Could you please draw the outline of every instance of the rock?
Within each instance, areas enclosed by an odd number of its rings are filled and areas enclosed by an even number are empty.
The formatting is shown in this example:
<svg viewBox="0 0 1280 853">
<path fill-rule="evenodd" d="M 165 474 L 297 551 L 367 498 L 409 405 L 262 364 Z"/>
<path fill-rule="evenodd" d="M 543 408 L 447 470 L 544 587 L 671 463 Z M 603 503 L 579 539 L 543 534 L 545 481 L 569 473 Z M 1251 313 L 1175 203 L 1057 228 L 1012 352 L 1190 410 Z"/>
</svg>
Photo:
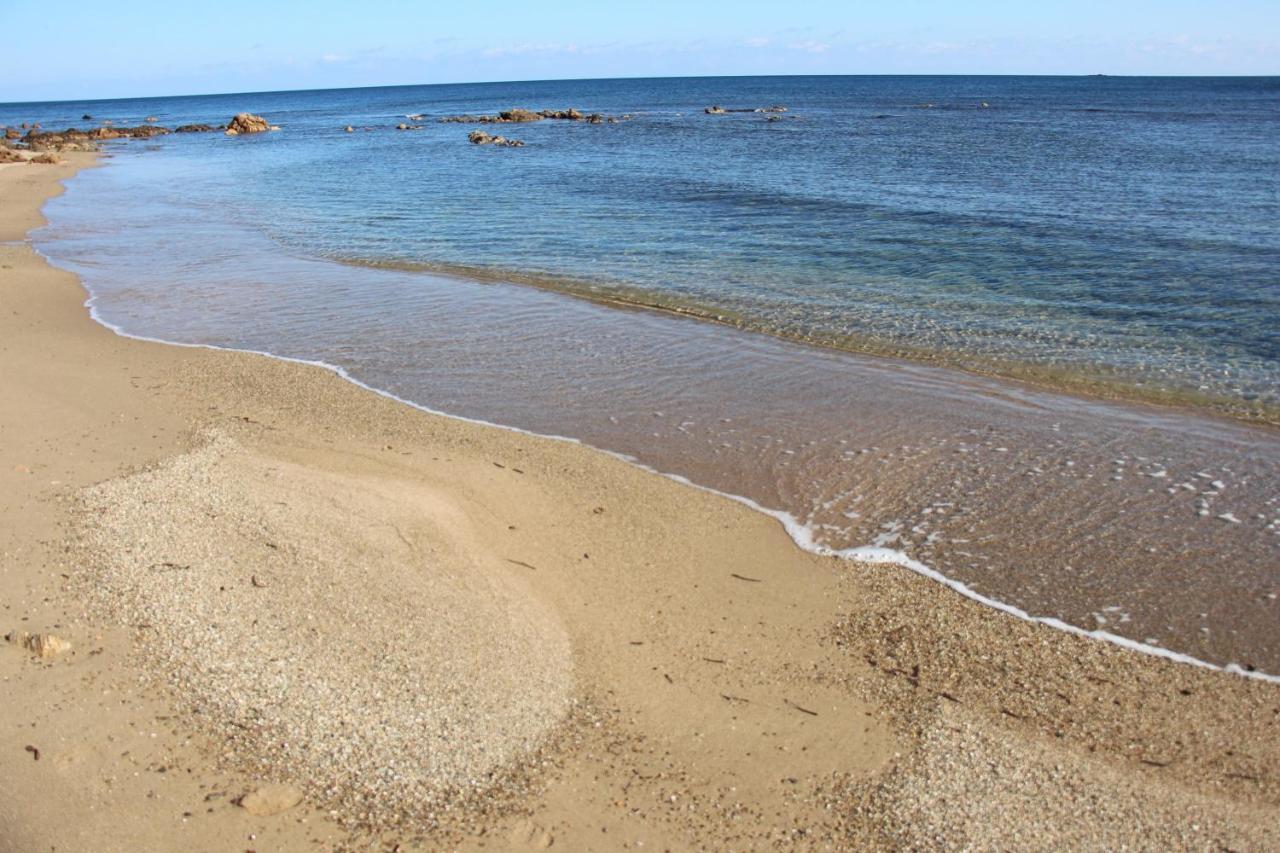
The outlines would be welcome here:
<svg viewBox="0 0 1280 853">
<path fill-rule="evenodd" d="M 86 114 L 82 115 L 82 120 L 86 121 L 90 121 L 93 120 L 93 116 L 89 114 Z"/>
<path fill-rule="evenodd" d="M 480 145 L 484 145 L 488 144 L 509 147 L 523 147 L 524 143 L 519 140 L 510 139 L 500 136 L 491 135 L 481 130 L 475 130 L 468 134 L 469 141 L 473 144 Z"/>
<path fill-rule="evenodd" d="M 726 108 L 716 105 L 707 108 L 703 111 L 708 114 L 719 115 L 730 113 L 779 113 L 788 111 L 787 107 L 780 105 L 776 105 L 767 107 L 747 108 Z"/>
<path fill-rule="evenodd" d="M 106 127 L 101 127 L 89 132 L 89 138 L 101 140 L 115 139 L 121 136 L 120 132 L 114 129 Z"/>
<path fill-rule="evenodd" d="M 0 146 L 0 163 L 16 162 L 20 162 L 25 159 L 21 154 L 6 146 Z"/>
<path fill-rule="evenodd" d="M 584 120 L 584 115 L 576 109 L 556 110 L 545 109 L 537 112 L 521 108 L 513 108 L 494 115 L 474 115 L 468 114 L 442 117 L 438 120 L 443 123 L 469 123 L 478 124 L 501 123 L 522 123 L 538 121 L 544 119 L 578 121 Z M 605 118 L 600 116 L 601 121 Z"/>
<path fill-rule="evenodd" d="M 272 128 L 264 118 L 247 113 L 238 113 L 229 123 L 226 130 L 227 135 L 250 134 L 268 131 Z"/>
<path fill-rule="evenodd" d="M 5 638 L 8 642 L 18 644 L 38 657 L 45 659 L 52 658 L 68 652 L 72 649 L 72 645 L 69 641 L 52 634 L 33 634 L 23 631 L 7 634 Z M 36 162 L 38 158 L 33 158 L 32 162 Z"/>
<path fill-rule="evenodd" d="M 299 804 L 303 798 L 302 792 L 292 785 L 274 783 L 261 786 L 255 791 L 245 794 L 237 801 L 238 805 L 251 815 L 258 816 L 269 816 L 281 813 Z"/>
<path fill-rule="evenodd" d="M 46 152 L 31 158 L 28 162 L 32 164 L 40 164 L 55 165 L 63 162 L 63 159 L 56 157 L 53 153 Z M 41 654 L 42 657 L 46 655 Z"/>
<path fill-rule="evenodd" d="M 558 111 L 552 110 L 543 110 L 539 115 L 549 119 L 579 121 L 583 119 L 583 114 L 576 109 L 570 108 L 571 109 Z"/>
<path fill-rule="evenodd" d="M 354 131 L 354 127 L 349 125 L 344 128 L 345 133 L 353 133 Z"/>
<path fill-rule="evenodd" d="M 19 129 L 11 127 L 6 129 L 5 134 L 5 138 L 9 140 L 17 139 L 21 137 L 21 133 Z"/>
<path fill-rule="evenodd" d="M 179 126 L 173 130 L 176 133 L 186 133 L 209 132 L 215 130 L 212 126 L 205 124 L 189 124 Z"/>
<path fill-rule="evenodd" d="M 127 136 L 135 138 L 150 138 L 161 135 L 166 135 L 172 132 L 168 129 L 163 127 L 152 125 L 143 125 L 133 128 L 125 128 L 120 130 L 121 134 Z"/>
<path fill-rule="evenodd" d="M 524 109 L 515 108 L 507 111 L 499 112 L 498 119 L 503 122 L 529 122 L 538 121 L 547 116 L 543 113 L 537 113 Z"/>
<path fill-rule="evenodd" d="M 600 114 L 596 113 L 592 113 L 586 117 L 586 121 L 591 124 L 599 124 L 604 121 L 604 117 Z"/>
</svg>

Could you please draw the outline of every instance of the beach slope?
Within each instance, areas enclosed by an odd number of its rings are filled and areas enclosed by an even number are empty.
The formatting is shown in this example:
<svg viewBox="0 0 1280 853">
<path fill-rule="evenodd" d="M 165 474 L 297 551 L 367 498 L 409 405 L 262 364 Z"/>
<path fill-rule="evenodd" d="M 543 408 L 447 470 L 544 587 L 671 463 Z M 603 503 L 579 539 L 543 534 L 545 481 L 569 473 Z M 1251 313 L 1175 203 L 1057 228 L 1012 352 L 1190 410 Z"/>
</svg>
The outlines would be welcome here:
<svg viewBox="0 0 1280 853">
<path fill-rule="evenodd" d="M 124 339 L 90 320 L 76 277 L 48 266 L 26 241 L 43 201 L 93 158 L 83 154 L 65 164 L 0 166 L 0 634 L 6 720 L 1 732 L 0 850 L 338 849 L 373 840 L 398 849 L 796 849 L 920 846 L 1268 849 L 1280 845 L 1280 693 L 1275 685 L 1144 656 L 1010 618 L 894 566 L 866 566 L 801 552 L 773 518 L 579 445 L 428 414 L 362 388 L 323 368 L 253 355 Z"/>
</svg>

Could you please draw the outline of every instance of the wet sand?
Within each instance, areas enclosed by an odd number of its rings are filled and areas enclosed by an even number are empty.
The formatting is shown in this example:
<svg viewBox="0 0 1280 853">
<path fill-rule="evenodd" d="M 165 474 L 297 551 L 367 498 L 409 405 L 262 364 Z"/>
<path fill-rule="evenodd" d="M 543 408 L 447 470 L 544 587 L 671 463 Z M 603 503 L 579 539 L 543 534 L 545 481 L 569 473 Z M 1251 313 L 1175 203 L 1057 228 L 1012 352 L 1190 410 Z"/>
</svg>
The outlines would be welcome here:
<svg viewBox="0 0 1280 853">
<path fill-rule="evenodd" d="M 867 565 L 801 552 L 774 519 L 581 446 L 427 414 L 360 388 L 321 368 L 247 355 L 121 339 L 88 318 L 79 281 L 46 265 L 23 239 L 44 199 L 89 156 L 62 165 L 0 167 L 0 303 L 0 553 L 3 632 L 56 633 L 72 649 L 42 660 L 16 642 L 0 647 L 9 723 L 0 732 L 0 768 L 12 793 L 0 803 L 0 850 L 341 849 L 378 839 L 390 849 L 712 849 L 846 849 L 873 846 L 1274 848 L 1280 841 L 1280 696 L 1275 685 L 1141 655 L 1011 618 L 892 565 Z M 282 787 L 234 802 L 271 782 Z"/>
</svg>

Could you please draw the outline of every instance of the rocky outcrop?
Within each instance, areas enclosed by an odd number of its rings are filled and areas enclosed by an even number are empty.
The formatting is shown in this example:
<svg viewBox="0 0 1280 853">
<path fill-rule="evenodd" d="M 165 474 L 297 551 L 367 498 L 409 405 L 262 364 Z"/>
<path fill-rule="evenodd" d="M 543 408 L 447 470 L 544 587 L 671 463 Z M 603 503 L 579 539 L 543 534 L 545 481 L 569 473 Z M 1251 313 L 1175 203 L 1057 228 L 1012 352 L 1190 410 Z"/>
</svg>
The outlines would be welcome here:
<svg viewBox="0 0 1280 853">
<path fill-rule="evenodd" d="M 176 133 L 189 133 L 212 132 L 215 128 L 206 124 L 188 124 L 179 126 L 173 130 Z"/>
<path fill-rule="evenodd" d="M 10 128 L 5 135 L 7 139 L 17 141 L 35 151 L 96 150 L 96 142 L 124 138 L 149 138 L 165 135 L 171 132 L 168 128 L 155 125 L 143 125 L 132 128 L 117 128 L 101 127 L 90 130 L 71 128 L 61 131 L 43 131 L 38 129 L 39 125 L 32 125 L 24 136 L 16 135 L 16 129 Z M 192 126 L 208 130 L 213 129 L 207 126 Z"/>
<path fill-rule="evenodd" d="M 15 140 L 21 137 L 21 132 L 18 128 L 10 127 L 5 130 L 5 139 L 10 140 Z"/>
<path fill-rule="evenodd" d="M 468 139 L 472 144 L 481 145 L 492 145 L 510 147 L 523 147 L 525 142 L 513 139 L 507 139 L 499 135 L 491 135 L 481 130 L 474 130 L 468 134 Z"/>
<path fill-rule="evenodd" d="M 616 122 L 617 119 L 596 113 L 586 115 L 574 108 L 559 110 L 546 109 L 539 111 L 533 111 L 521 108 L 513 108 L 494 115 L 475 115 L 469 114 L 440 117 L 439 121 L 445 123 L 491 124 L 496 123 L 524 123 L 544 120 L 585 121 L 598 124 L 605 121 Z"/>
<path fill-rule="evenodd" d="M 725 108 L 718 105 L 714 105 L 704 109 L 704 113 L 711 115 L 721 115 L 731 113 L 781 113 L 789 111 L 787 107 L 780 105 L 766 107 L 748 108 Z"/>
<path fill-rule="evenodd" d="M 143 125 L 133 128 L 128 128 L 122 129 L 123 134 L 133 138 L 148 138 L 170 134 L 172 132 L 167 128 L 155 125 Z"/>
<path fill-rule="evenodd" d="M 239 113 L 229 122 L 225 131 L 226 135 L 239 135 L 265 132 L 273 128 L 263 117 L 246 113 Z"/>
</svg>

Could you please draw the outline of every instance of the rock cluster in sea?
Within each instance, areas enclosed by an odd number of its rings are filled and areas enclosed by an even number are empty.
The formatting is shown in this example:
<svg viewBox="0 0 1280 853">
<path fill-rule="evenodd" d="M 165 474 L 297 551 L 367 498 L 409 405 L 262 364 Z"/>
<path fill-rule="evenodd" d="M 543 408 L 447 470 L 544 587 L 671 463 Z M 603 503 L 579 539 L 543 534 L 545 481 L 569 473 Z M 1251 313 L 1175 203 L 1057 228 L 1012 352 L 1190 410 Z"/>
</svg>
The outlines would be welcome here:
<svg viewBox="0 0 1280 853">
<path fill-rule="evenodd" d="M 510 147 L 523 147 L 525 142 L 514 139 L 508 139 L 500 135 L 491 135 L 479 129 L 469 132 L 468 139 L 472 144 L 481 145 L 492 145 Z"/>
<path fill-rule="evenodd" d="M 575 108 L 556 110 L 547 109 L 536 111 L 520 108 L 513 108 L 494 115 L 475 115 L 467 114 L 441 117 L 438 121 L 445 123 L 478 123 L 482 124 L 495 123 L 523 123 L 540 121 L 544 119 L 571 121 L 581 121 L 592 124 L 609 123 L 617 123 L 620 119 L 613 116 L 605 116 L 599 113 L 584 114 Z M 621 120 L 629 119 L 630 115 L 623 115 Z"/>
<path fill-rule="evenodd" d="M 787 106 L 777 105 L 767 107 L 745 108 L 727 108 L 717 105 L 713 105 L 704 109 L 704 113 L 711 115 L 721 115 L 731 113 L 783 113 L 788 111 Z"/>
</svg>

